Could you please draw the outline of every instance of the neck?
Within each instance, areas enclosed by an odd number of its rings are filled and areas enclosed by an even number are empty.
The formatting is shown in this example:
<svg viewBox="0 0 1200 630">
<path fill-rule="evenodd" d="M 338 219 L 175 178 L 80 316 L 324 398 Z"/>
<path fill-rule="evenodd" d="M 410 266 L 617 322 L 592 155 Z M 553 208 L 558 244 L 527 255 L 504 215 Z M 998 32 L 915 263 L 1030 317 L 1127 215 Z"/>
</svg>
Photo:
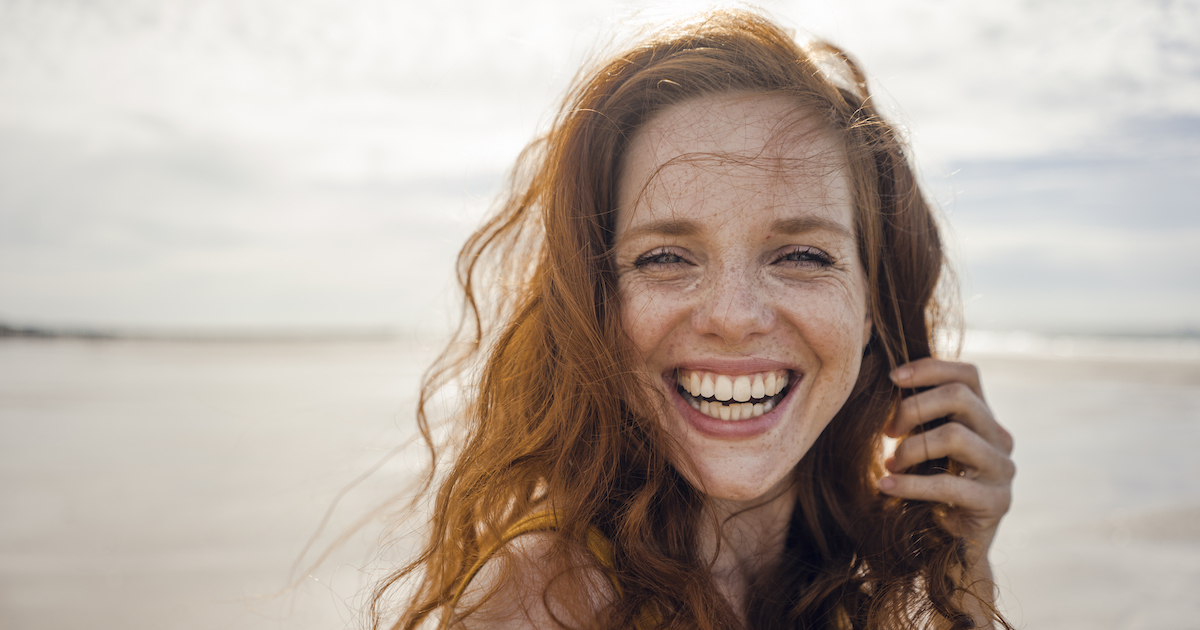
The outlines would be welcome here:
<svg viewBox="0 0 1200 630">
<path fill-rule="evenodd" d="M 790 479 L 786 479 L 762 497 L 749 501 L 712 499 L 715 518 L 701 517 L 700 534 L 701 548 L 712 562 L 715 584 L 740 616 L 743 612 L 750 585 L 757 576 L 777 562 L 782 555 L 796 499 L 794 487 Z"/>
</svg>

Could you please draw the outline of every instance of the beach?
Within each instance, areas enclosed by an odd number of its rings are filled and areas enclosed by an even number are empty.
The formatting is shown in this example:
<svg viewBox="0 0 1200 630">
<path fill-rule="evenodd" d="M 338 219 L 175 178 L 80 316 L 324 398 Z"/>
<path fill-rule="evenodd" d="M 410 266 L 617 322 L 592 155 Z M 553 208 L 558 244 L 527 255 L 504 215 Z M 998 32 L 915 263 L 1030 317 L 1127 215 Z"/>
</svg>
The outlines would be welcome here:
<svg viewBox="0 0 1200 630">
<path fill-rule="evenodd" d="M 407 492 L 426 460 L 413 438 L 413 408 L 420 376 L 440 348 L 431 340 L 236 341 L 232 340 L 4 339 L 0 344 L 0 627 L 9 630 L 86 627 L 96 629 L 359 628 L 373 581 L 400 564 L 413 540 L 413 522 L 389 532 L 390 512 L 371 513 L 391 496 Z M 964 358 L 979 364 L 992 409 L 1016 437 L 1014 503 L 991 553 L 1004 609 L 1016 626 L 1047 630 L 1200 628 L 1200 460 L 1193 451 L 1200 445 L 1200 358 L 1170 340 L 1061 343 L 1051 344 L 969 344 Z M 347 531 L 349 537 L 315 568 L 309 566 Z"/>
</svg>

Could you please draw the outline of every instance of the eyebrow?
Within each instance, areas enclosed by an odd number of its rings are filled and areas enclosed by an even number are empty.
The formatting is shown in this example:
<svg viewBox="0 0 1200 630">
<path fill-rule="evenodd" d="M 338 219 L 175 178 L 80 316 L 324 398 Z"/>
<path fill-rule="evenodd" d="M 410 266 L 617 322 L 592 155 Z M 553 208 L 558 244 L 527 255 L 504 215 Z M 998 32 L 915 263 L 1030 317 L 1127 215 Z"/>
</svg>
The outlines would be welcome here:
<svg viewBox="0 0 1200 630">
<path fill-rule="evenodd" d="M 839 222 L 823 217 L 811 216 L 776 220 L 771 226 L 772 231 L 790 235 L 816 231 L 829 231 L 850 239 L 854 238 L 853 232 L 848 228 Z"/>
<path fill-rule="evenodd" d="M 667 236 L 691 236 L 700 232 L 700 228 L 695 222 L 684 219 L 669 219 L 644 224 L 631 228 L 622 235 L 622 240 L 649 234 L 655 234 Z"/>
<path fill-rule="evenodd" d="M 771 225 L 771 230 L 780 234 L 791 235 L 817 231 L 829 231 L 849 239 L 855 238 L 852 231 L 837 221 L 821 217 L 808 216 L 776 220 Z M 684 219 L 668 219 L 639 225 L 630 229 L 621 236 L 623 240 L 650 234 L 669 236 L 691 236 L 700 232 L 700 228 L 695 222 Z"/>
</svg>

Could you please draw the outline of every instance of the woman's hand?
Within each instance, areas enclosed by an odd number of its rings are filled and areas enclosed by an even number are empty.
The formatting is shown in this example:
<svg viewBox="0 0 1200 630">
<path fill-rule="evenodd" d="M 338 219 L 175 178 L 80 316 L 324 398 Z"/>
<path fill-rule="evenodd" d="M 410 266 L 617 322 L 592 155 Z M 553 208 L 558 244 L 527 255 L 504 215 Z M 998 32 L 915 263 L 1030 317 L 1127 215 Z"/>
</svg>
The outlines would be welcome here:
<svg viewBox="0 0 1200 630">
<path fill-rule="evenodd" d="M 880 490 L 888 495 L 951 505 L 944 525 L 953 533 L 970 542 L 971 564 L 986 566 L 986 554 L 994 537 L 1000 520 L 1009 508 L 1015 467 L 1010 457 L 1013 447 L 1013 438 L 996 420 L 983 398 L 978 370 L 970 364 L 924 358 L 899 367 L 890 374 L 894 383 L 903 388 L 930 388 L 904 399 L 886 434 L 892 437 L 905 436 L 885 464 L 891 474 L 880 481 Z M 961 474 L 916 475 L 895 473 L 926 461 L 947 456 L 959 465 Z M 949 422 L 927 431 L 909 435 L 918 426 L 945 416 Z"/>
</svg>

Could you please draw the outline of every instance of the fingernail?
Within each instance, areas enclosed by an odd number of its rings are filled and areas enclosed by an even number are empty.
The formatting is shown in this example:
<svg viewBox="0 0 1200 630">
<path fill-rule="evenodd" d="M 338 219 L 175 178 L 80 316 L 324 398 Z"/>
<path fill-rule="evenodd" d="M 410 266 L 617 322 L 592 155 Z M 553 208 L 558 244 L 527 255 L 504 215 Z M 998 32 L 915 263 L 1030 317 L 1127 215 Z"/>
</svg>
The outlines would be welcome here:
<svg viewBox="0 0 1200 630">
<path fill-rule="evenodd" d="M 888 457 L 884 463 L 885 468 L 889 471 L 894 471 L 895 461 L 895 457 Z"/>
<path fill-rule="evenodd" d="M 879 485 L 880 489 L 885 491 L 889 491 L 895 488 L 896 482 L 892 477 L 888 476 L 889 477 L 884 477 L 879 481 Z"/>
<path fill-rule="evenodd" d="M 900 381 L 910 379 L 912 372 L 912 368 L 908 366 L 903 366 L 896 369 L 890 374 L 893 381 Z"/>
</svg>

